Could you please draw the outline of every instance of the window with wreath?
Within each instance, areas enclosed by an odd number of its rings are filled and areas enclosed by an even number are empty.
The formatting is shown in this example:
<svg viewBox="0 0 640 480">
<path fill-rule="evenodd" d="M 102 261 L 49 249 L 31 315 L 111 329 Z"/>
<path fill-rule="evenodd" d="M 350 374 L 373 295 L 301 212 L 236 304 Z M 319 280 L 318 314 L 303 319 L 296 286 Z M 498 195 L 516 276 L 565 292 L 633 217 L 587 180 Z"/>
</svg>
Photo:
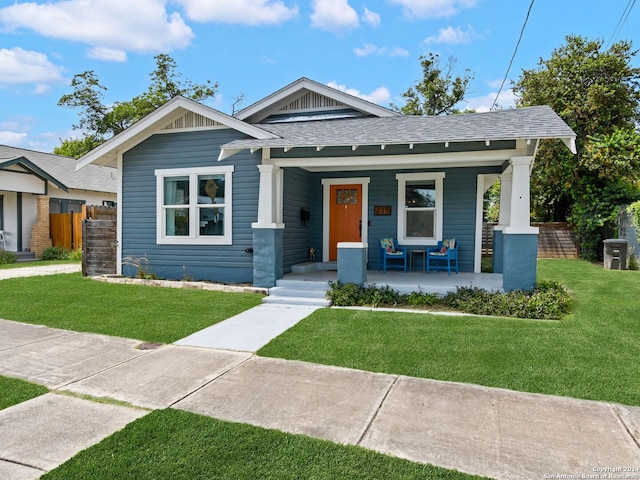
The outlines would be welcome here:
<svg viewBox="0 0 640 480">
<path fill-rule="evenodd" d="M 398 239 L 400 244 L 417 245 L 425 245 L 436 244 L 441 237 L 442 227 L 442 198 L 444 173 L 439 171 L 434 173 L 421 173 L 397 174 L 398 186 Z"/>
<path fill-rule="evenodd" d="M 233 166 L 226 167 L 208 167 L 189 169 L 169 169 L 156 171 L 157 185 L 157 242 L 168 244 L 231 244 L 232 240 L 231 236 L 232 224 L 231 189 Z"/>
</svg>

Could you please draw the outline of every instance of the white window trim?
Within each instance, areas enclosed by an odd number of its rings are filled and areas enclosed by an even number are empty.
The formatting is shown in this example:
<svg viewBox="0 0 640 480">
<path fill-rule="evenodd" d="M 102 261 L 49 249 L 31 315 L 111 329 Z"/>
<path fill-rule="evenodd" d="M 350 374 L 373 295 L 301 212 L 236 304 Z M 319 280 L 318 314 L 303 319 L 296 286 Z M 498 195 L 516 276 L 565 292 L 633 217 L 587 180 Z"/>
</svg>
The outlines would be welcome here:
<svg viewBox="0 0 640 480">
<path fill-rule="evenodd" d="M 201 167 L 195 168 L 161 169 L 155 170 L 156 180 L 156 244 L 185 245 L 232 245 L 232 174 L 234 170 L 234 166 L 223 166 L 221 167 Z M 197 176 L 210 174 L 225 174 L 224 231 L 224 235 L 218 236 L 199 236 L 199 222 L 197 198 Z M 189 223 L 190 236 L 166 236 L 166 217 L 163 205 L 164 201 L 163 191 L 165 178 L 175 176 L 190 176 L 190 197 L 188 206 L 190 214 Z"/>
<path fill-rule="evenodd" d="M 397 239 L 400 245 L 436 245 L 438 241 L 442 239 L 443 211 L 443 180 L 445 177 L 445 172 L 415 172 L 417 173 L 396 174 L 396 178 L 398 182 Z M 405 235 L 405 214 L 407 209 L 405 207 L 405 195 L 406 183 L 409 181 L 422 181 L 424 180 L 431 180 L 435 181 L 436 194 L 435 217 L 435 236 L 432 238 L 407 238 Z"/>
</svg>

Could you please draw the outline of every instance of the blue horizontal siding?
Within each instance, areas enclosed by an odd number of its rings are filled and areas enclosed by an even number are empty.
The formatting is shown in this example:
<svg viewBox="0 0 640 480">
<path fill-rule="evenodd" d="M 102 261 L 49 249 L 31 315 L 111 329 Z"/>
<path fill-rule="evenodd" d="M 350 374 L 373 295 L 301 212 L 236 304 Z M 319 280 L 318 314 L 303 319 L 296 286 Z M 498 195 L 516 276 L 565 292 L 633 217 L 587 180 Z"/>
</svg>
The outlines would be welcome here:
<svg viewBox="0 0 640 480">
<path fill-rule="evenodd" d="M 232 130 L 212 130 L 154 135 L 124 154 L 123 165 L 122 231 L 122 245 L 123 257 L 147 258 L 150 271 L 162 278 L 175 279 L 190 277 L 196 280 L 206 280 L 235 283 L 252 282 L 253 260 L 252 255 L 244 250 L 253 246 L 253 235 L 251 225 L 257 218 L 259 173 L 257 167 L 261 155 L 242 152 L 222 162 L 217 160 L 221 145 L 244 136 Z M 188 168 L 233 165 L 233 206 L 232 235 L 233 245 L 156 245 L 156 178 L 154 173 L 155 169 Z M 127 267 L 122 269 L 125 275 L 135 275 L 135 268 Z"/>
<path fill-rule="evenodd" d="M 285 225 L 284 237 L 283 268 L 285 273 L 291 271 L 291 266 L 308 260 L 310 244 L 311 222 L 302 222 L 300 215 L 301 208 L 310 211 L 311 205 L 310 182 L 310 174 L 302 169 L 292 168 L 284 170 L 283 218 Z"/>
</svg>

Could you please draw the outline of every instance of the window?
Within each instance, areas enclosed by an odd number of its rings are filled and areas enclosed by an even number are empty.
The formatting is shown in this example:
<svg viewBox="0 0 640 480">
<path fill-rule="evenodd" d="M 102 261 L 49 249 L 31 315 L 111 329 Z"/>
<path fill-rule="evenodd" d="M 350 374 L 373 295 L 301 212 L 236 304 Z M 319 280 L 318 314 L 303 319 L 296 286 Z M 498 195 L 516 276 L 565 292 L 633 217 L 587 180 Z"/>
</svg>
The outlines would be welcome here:
<svg viewBox="0 0 640 480">
<path fill-rule="evenodd" d="M 233 166 L 225 167 L 208 167 L 189 169 L 178 169 L 156 170 L 157 188 L 157 244 L 223 244 L 228 245 L 232 243 L 232 205 L 232 193 L 231 189 Z"/>
<path fill-rule="evenodd" d="M 397 174 L 398 186 L 398 230 L 397 234 L 399 243 L 410 245 L 427 245 L 436 244 L 442 235 L 442 197 L 444 172 L 424 173 Z"/>
</svg>

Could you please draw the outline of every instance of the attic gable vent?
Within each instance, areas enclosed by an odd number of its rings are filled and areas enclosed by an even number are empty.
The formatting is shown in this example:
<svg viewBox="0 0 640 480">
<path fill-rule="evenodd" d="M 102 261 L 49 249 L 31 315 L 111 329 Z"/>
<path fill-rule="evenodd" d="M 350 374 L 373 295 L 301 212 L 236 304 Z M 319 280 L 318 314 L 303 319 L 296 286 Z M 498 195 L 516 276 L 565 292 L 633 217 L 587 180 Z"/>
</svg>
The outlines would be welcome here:
<svg viewBox="0 0 640 480">
<path fill-rule="evenodd" d="M 309 92 L 286 105 L 279 110 L 282 111 L 298 111 L 314 109 L 342 107 L 346 106 L 342 103 L 320 94 L 313 92 Z"/>
<path fill-rule="evenodd" d="M 219 127 L 224 125 L 216 121 L 202 115 L 192 112 L 188 112 L 183 115 L 172 122 L 165 126 L 162 130 L 167 131 L 167 130 L 190 129 L 196 128 Z"/>
</svg>

